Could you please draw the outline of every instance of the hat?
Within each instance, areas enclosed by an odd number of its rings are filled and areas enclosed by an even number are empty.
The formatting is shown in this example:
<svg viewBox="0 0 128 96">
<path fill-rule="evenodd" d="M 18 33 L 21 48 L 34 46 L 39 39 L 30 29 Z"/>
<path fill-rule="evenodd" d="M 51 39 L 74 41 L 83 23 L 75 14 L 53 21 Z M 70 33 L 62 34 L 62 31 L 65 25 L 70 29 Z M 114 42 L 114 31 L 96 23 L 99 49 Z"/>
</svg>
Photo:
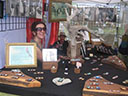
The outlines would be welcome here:
<svg viewBox="0 0 128 96">
<path fill-rule="evenodd" d="M 64 32 L 60 32 L 59 37 L 62 36 L 66 37 L 65 33 Z"/>
</svg>

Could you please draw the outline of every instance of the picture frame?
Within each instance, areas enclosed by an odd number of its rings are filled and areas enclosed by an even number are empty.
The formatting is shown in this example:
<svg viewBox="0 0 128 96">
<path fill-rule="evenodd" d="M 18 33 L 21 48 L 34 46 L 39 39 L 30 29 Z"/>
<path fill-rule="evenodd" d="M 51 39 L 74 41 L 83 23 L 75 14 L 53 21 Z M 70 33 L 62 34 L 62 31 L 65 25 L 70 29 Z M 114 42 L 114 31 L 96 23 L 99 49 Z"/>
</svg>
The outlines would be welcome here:
<svg viewBox="0 0 128 96">
<path fill-rule="evenodd" d="M 42 50 L 43 62 L 56 62 L 57 60 L 57 49 L 55 48 L 45 48 L 43 49 Z"/>
<path fill-rule="evenodd" d="M 3 18 L 4 8 L 4 1 L 0 1 L 0 18 Z"/>
<path fill-rule="evenodd" d="M 66 17 L 65 8 L 67 8 L 69 13 L 71 12 L 71 10 L 68 6 L 67 7 L 65 3 L 71 3 L 71 1 L 67 1 L 63 0 L 65 1 L 59 0 L 50 0 L 49 5 L 49 22 L 55 22 L 62 21 L 66 21 Z"/>
<path fill-rule="evenodd" d="M 35 18 L 42 19 L 43 8 L 43 4 L 42 0 L 6 0 L 6 14 L 8 14 L 8 16 L 13 16 L 26 17 Z"/>
<path fill-rule="evenodd" d="M 7 43 L 6 46 L 6 63 L 5 67 L 8 68 L 22 68 L 33 67 L 37 67 L 37 56 L 36 47 L 36 43 Z"/>
</svg>

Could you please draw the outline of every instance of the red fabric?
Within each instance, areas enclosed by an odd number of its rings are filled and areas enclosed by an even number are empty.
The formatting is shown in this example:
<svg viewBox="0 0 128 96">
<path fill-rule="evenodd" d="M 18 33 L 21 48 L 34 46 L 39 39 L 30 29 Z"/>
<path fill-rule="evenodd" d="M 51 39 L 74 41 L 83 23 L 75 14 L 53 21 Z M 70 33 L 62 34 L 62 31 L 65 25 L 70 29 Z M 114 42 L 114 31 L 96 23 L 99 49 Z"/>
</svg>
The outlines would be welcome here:
<svg viewBox="0 0 128 96">
<path fill-rule="evenodd" d="M 52 23 L 51 27 L 51 31 L 49 43 L 48 45 L 53 45 L 56 40 L 57 42 L 58 36 L 59 26 L 59 22 L 57 23 Z"/>
<path fill-rule="evenodd" d="M 44 16 L 44 9 L 46 0 L 42 0 L 42 6 L 43 4 L 42 13 Z"/>
</svg>

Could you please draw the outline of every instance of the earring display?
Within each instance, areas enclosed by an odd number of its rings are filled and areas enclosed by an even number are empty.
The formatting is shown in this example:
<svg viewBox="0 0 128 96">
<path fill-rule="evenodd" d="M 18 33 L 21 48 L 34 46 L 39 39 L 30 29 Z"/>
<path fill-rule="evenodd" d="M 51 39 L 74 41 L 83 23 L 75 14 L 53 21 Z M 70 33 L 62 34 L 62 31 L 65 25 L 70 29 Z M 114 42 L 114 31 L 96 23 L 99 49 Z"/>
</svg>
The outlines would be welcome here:
<svg viewBox="0 0 128 96">
<path fill-rule="evenodd" d="M 114 53 L 114 52 L 111 47 L 112 46 L 107 46 L 103 44 L 95 46 L 96 51 L 99 52 L 110 55 L 113 55 Z"/>
<path fill-rule="evenodd" d="M 122 96 L 128 95 L 127 89 L 128 87 L 117 84 L 112 82 L 105 79 L 101 76 L 95 76 L 91 78 L 87 80 L 86 80 L 83 90 L 83 95 L 87 93 L 90 95 L 97 94 L 97 96 L 105 96 L 106 94 L 110 96 L 119 96 L 117 95 Z"/>
<path fill-rule="evenodd" d="M 14 69 L 11 71 L 1 71 L 0 74 L 0 83 L 10 85 L 22 87 L 28 87 L 26 88 L 33 87 L 41 87 L 41 83 L 35 79 L 31 77 L 26 75 L 19 70 L 20 69 L 15 69 L 14 71 Z"/>
<path fill-rule="evenodd" d="M 111 56 L 110 56 L 107 58 L 102 59 L 101 62 L 107 64 L 112 65 L 112 66 L 125 71 L 127 70 L 127 68 L 123 61 L 120 59 L 115 55 Z"/>
</svg>

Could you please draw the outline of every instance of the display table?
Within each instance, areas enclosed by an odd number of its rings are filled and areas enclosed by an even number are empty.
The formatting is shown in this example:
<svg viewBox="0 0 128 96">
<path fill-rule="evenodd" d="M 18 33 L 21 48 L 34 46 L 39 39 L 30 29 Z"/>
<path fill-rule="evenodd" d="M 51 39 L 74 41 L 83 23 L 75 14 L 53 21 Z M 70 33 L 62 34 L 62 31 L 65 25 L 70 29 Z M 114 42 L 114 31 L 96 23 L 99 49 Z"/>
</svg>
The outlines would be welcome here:
<svg viewBox="0 0 128 96">
<path fill-rule="evenodd" d="M 89 60 L 86 60 L 81 69 L 81 73 L 79 74 L 75 74 L 74 71 L 74 65 L 70 64 L 67 63 L 71 63 L 67 61 L 63 61 L 63 60 L 58 63 L 58 69 L 57 73 L 51 73 L 51 71 L 49 70 L 42 70 L 42 63 L 38 61 L 38 67 L 36 68 L 24 68 L 20 70 L 25 74 L 34 78 L 41 77 L 43 77 L 44 78 L 39 80 L 41 83 L 41 87 L 37 88 L 27 88 L 12 86 L 10 85 L 0 84 L 0 90 L 1 92 L 5 92 L 15 94 L 27 96 L 82 96 L 82 89 L 83 91 L 85 81 L 94 76 L 100 75 L 105 78 L 105 79 L 115 83 L 123 85 L 128 86 L 128 84 L 123 84 L 122 82 L 127 79 L 128 79 L 128 71 L 125 71 L 119 70 L 110 66 L 110 65 L 105 64 L 101 64 L 101 59 L 105 57 L 107 57 L 107 55 L 99 54 L 93 50 L 90 50 L 87 54 L 88 57 L 89 55 L 89 53 L 93 53 L 94 56 L 92 58 L 91 56 Z M 53 82 L 52 84 L 52 79 L 56 78 L 54 77 L 61 77 L 70 78 L 72 81 L 72 83 L 66 85 L 58 86 L 56 86 Z M 64 74 L 65 70 L 64 71 L 66 64 L 68 64 L 69 70 L 65 72 L 68 72 L 68 74 Z M 117 75 L 118 75 L 118 78 L 114 79 L 111 78 L 116 75 Z M 109 75 L 104 75 L 102 74 L 106 72 L 109 72 Z M 91 95 L 85 94 L 83 95 L 88 96 L 93 96 Z M 4 69 L 4 68 L 1 70 L 12 70 L 10 69 Z M 31 69 L 36 69 L 36 71 L 31 71 Z M 93 70 L 94 68 L 96 69 L 97 67 L 97 70 Z M 80 77 L 82 78 L 84 79 L 80 79 Z M 42 73 L 44 74 L 39 74 Z M 38 73 L 35 73 L 36 72 Z M 89 73 L 91 74 L 88 74 Z"/>
</svg>

